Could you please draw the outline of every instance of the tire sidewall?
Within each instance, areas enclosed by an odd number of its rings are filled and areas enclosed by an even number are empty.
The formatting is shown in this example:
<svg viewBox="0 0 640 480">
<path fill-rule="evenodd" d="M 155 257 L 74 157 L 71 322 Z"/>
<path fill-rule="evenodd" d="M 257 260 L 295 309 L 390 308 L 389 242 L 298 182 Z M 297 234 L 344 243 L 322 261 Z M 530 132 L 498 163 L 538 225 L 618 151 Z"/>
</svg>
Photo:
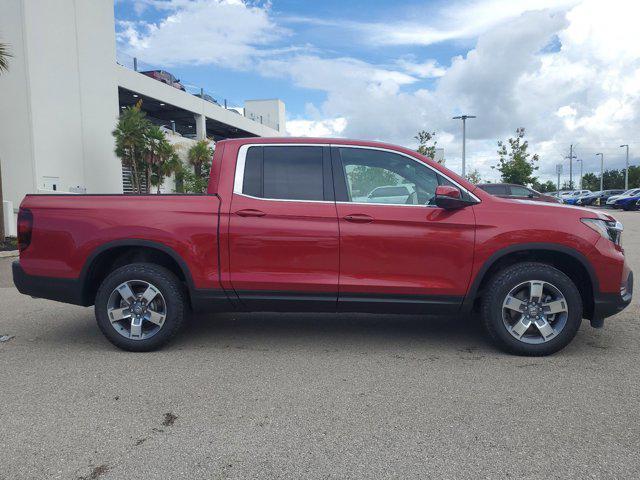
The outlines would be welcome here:
<svg viewBox="0 0 640 480">
<path fill-rule="evenodd" d="M 582 322 L 582 300 L 579 292 L 572 280 L 562 272 L 547 264 L 528 263 L 524 264 L 518 264 L 508 268 L 496 276 L 489 287 L 489 294 L 483 307 L 483 319 L 489 332 L 499 346 L 512 353 L 535 356 L 551 354 L 565 347 L 573 338 L 577 332 Z M 531 280 L 540 280 L 550 283 L 560 290 L 567 302 L 569 314 L 565 326 L 557 336 L 548 342 L 537 344 L 529 344 L 519 341 L 511 335 L 505 326 L 502 317 L 503 302 L 509 292 L 518 285 Z"/>
<path fill-rule="evenodd" d="M 184 312 L 184 297 L 180 283 L 173 273 L 158 265 L 143 263 L 136 263 L 119 268 L 106 277 L 98 290 L 95 302 L 95 315 L 99 327 L 108 340 L 119 348 L 131 351 L 147 351 L 156 349 L 163 345 L 174 336 L 183 324 Z M 111 324 L 107 309 L 108 299 L 115 288 L 124 282 L 133 280 L 142 280 L 155 286 L 160 292 L 164 298 L 167 310 L 165 320 L 160 330 L 150 338 L 141 340 L 131 340 L 118 333 Z"/>
</svg>

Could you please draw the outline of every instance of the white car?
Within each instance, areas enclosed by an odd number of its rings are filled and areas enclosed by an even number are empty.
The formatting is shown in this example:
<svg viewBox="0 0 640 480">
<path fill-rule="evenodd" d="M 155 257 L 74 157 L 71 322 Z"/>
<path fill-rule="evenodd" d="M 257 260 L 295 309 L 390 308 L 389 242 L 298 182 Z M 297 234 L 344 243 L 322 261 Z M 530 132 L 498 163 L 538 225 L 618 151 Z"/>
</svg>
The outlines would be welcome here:
<svg viewBox="0 0 640 480">
<path fill-rule="evenodd" d="M 632 189 L 628 190 L 622 194 L 618 195 L 614 195 L 608 198 L 606 202 L 606 205 L 615 205 L 615 202 L 620 199 L 625 198 L 636 196 L 640 195 L 640 188 L 634 188 L 636 189 Z"/>
<path fill-rule="evenodd" d="M 410 195 L 415 192 L 415 186 L 410 184 L 402 184 L 398 185 L 389 185 L 377 187 L 375 188 L 365 197 L 354 198 L 354 201 L 358 201 L 368 203 L 397 204 L 402 204 L 406 203 Z"/>
<path fill-rule="evenodd" d="M 593 193 L 589 190 L 576 190 L 574 191 L 562 192 L 561 194 L 561 198 L 564 199 L 578 198 L 579 197 Z"/>
</svg>

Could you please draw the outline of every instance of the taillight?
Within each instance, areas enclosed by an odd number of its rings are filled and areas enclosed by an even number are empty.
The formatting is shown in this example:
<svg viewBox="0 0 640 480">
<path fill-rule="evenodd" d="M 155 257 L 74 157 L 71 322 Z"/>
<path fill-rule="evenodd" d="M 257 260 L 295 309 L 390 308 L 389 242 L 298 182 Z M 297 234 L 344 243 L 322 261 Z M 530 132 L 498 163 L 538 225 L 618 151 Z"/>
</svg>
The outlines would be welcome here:
<svg viewBox="0 0 640 480">
<path fill-rule="evenodd" d="M 31 241 L 33 225 L 33 216 L 31 211 L 27 209 L 20 208 L 19 211 L 17 224 L 18 236 L 18 247 L 19 251 L 23 251 L 30 245 Z"/>
</svg>

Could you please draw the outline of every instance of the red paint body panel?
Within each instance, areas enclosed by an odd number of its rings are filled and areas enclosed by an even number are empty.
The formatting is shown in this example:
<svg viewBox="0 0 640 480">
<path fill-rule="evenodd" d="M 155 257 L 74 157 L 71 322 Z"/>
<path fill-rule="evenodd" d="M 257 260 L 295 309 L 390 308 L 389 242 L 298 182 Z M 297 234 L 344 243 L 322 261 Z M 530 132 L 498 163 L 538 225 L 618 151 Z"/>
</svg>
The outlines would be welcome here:
<svg viewBox="0 0 640 480">
<path fill-rule="evenodd" d="M 20 207 L 31 210 L 34 219 L 31 245 L 20 254 L 20 265 L 28 275 L 74 279 L 79 278 L 92 254 L 109 242 L 131 239 L 143 239 L 171 249 L 185 264 L 196 289 L 224 290 L 233 297 L 236 291 L 279 291 L 333 293 L 445 296 L 464 297 L 490 260 L 505 249 L 524 244 L 551 244 L 570 249 L 586 259 L 595 274 L 600 293 L 617 293 L 629 272 L 622 249 L 579 222 L 583 217 L 612 219 L 603 213 L 568 206 L 501 199 L 488 194 L 442 166 L 408 149 L 382 143 L 338 139 L 255 138 L 226 140 L 217 143 L 207 195 L 28 195 Z M 251 198 L 233 193 L 236 162 L 240 146 L 248 144 L 341 144 L 383 148 L 409 155 L 443 173 L 475 195 L 481 203 L 454 211 L 434 207 L 355 204 L 351 203 L 280 201 Z M 256 210 L 265 215 L 239 216 L 241 210 Z"/>
<path fill-rule="evenodd" d="M 31 244 L 20 256 L 20 263 L 25 272 L 32 275 L 66 278 L 78 278 L 90 255 L 100 247 L 109 242 L 131 239 L 141 239 L 157 243 L 170 248 L 182 258 L 188 267 L 195 287 L 205 289 L 219 289 L 217 246 L 217 228 L 219 199 L 212 195 L 147 195 L 143 196 L 115 195 L 28 195 L 20 207 L 29 209 L 35 214 Z"/>
<path fill-rule="evenodd" d="M 462 297 L 466 293 L 473 264 L 475 227 L 474 211 L 470 208 L 453 211 L 421 206 L 386 205 L 373 205 L 337 203 L 340 226 L 341 261 L 340 274 L 340 293 L 363 293 L 421 295 L 449 295 Z M 369 223 L 352 223 L 344 218 L 350 215 L 368 215 L 373 220 Z"/>
<path fill-rule="evenodd" d="M 337 292 L 339 269 L 339 234 L 335 203 L 284 201 L 278 201 L 252 198 L 233 194 L 229 226 L 228 247 L 230 259 L 230 282 L 235 291 L 259 290 L 314 292 Z M 244 210 L 260 211 L 264 216 L 240 216 Z"/>
</svg>

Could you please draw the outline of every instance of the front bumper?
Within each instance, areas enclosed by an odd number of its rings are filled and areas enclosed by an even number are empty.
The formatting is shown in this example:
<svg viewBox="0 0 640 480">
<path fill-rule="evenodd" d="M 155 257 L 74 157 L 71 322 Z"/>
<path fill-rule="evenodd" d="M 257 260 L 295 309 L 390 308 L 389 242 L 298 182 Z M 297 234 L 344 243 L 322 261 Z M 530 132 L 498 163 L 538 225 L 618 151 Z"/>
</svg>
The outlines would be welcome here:
<svg viewBox="0 0 640 480">
<path fill-rule="evenodd" d="M 622 311 L 631 303 L 633 292 L 633 272 L 630 271 L 626 279 L 621 286 L 619 294 L 615 293 L 598 294 L 594 299 L 594 311 L 591 320 L 591 326 L 598 328 L 603 326 L 605 318 L 616 314 Z"/>
</svg>

